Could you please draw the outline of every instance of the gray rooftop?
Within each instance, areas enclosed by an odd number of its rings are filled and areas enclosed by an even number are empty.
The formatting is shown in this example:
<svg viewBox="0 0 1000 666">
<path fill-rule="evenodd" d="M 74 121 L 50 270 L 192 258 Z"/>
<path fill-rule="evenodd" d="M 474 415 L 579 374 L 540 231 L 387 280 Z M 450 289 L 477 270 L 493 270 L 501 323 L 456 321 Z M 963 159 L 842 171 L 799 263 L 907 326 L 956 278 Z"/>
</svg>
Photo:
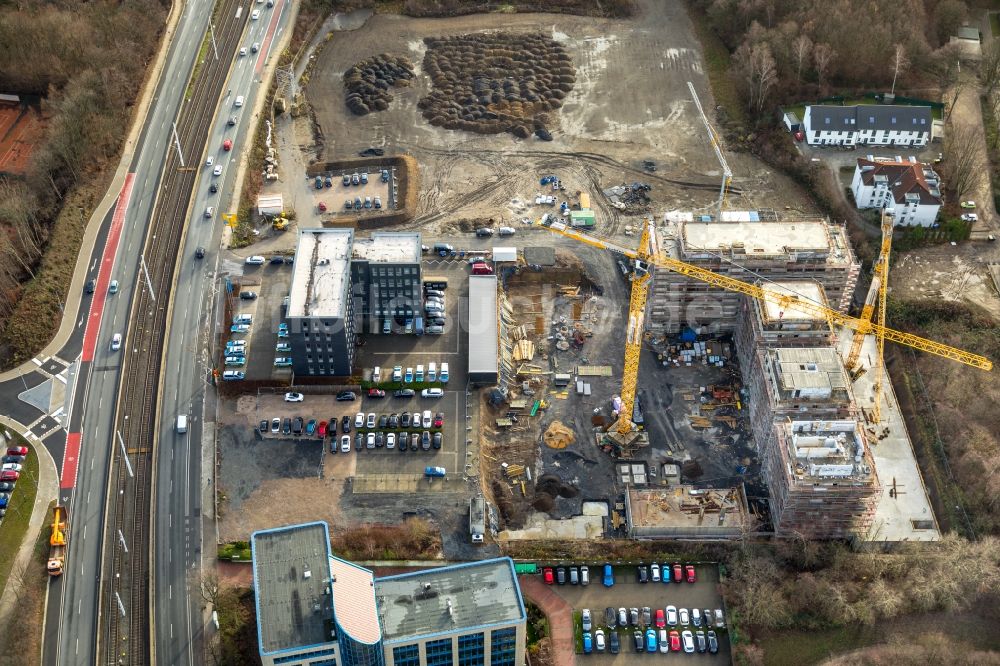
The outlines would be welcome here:
<svg viewBox="0 0 1000 666">
<path fill-rule="evenodd" d="M 498 343 L 497 280 L 495 275 L 479 276 L 470 276 L 469 300 L 469 373 L 498 373 Z"/>
<path fill-rule="evenodd" d="M 412 640 L 416 637 L 443 632 L 452 632 L 473 627 L 518 622 L 524 618 L 523 603 L 511 560 L 507 557 L 376 579 L 375 585 L 385 640 L 390 641 L 397 638 Z"/>
<path fill-rule="evenodd" d="M 931 132 L 933 120 L 931 106 L 886 105 L 829 106 L 823 105 L 810 105 L 810 131 L 857 131 L 870 130 Z"/>
<path fill-rule="evenodd" d="M 354 235 L 351 229 L 329 228 L 300 229 L 292 278 L 287 317 L 345 317 L 350 277 L 350 253 Z"/>
<path fill-rule="evenodd" d="M 332 640 L 329 635 L 333 615 L 329 595 L 323 593 L 330 576 L 330 556 L 328 531 L 325 523 L 317 522 L 255 532 L 251 538 L 257 613 L 258 635 L 261 651 L 265 653 L 326 643 Z"/>
<path fill-rule="evenodd" d="M 421 237 L 419 233 L 390 232 L 373 232 L 369 238 L 355 238 L 353 247 L 352 258 L 377 263 L 408 264 L 419 263 L 421 258 Z"/>
</svg>

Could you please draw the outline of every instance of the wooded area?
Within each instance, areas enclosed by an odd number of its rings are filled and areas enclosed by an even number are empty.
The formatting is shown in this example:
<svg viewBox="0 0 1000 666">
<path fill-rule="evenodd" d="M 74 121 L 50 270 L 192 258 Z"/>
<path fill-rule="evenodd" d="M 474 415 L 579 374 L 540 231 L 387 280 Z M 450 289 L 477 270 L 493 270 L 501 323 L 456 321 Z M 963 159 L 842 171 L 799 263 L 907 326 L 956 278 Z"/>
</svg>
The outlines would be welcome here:
<svg viewBox="0 0 1000 666">
<path fill-rule="evenodd" d="M 0 297 L 0 318 L 6 322 L 0 333 L 0 366 L 25 361 L 52 332 L 52 325 L 38 326 L 47 316 L 59 317 L 79 243 L 56 243 L 53 234 L 61 214 L 70 213 L 80 218 L 81 211 L 69 211 L 67 202 L 93 201 L 93 196 L 83 195 L 78 191 L 103 184 L 105 170 L 118 155 L 145 72 L 165 22 L 169 0 L 142 0 L 79 2 L 72 0 L 20 0 L 0 5 L 0 92 L 39 97 L 46 124 L 45 138 L 34 152 L 28 174 L 23 180 L 0 179 Z M 61 255 L 43 263 L 43 256 L 57 245 Z"/>
</svg>

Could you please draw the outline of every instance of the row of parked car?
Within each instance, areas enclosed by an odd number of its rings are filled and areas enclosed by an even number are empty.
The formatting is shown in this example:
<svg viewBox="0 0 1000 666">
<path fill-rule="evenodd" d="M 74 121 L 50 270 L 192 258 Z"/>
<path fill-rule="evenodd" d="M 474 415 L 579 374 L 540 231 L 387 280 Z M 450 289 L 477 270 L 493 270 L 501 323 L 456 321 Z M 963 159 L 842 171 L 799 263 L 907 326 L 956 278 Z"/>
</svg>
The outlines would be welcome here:
<svg viewBox="0 0 1000 666">
<path fill-rule="evenodd" d="M 645 607 L 641 609 L 634 607 L 630 609 L 609 607 L 605 608 L 605 624 L 612 629 L 617 626 L 622 628 L 633 627 L 651 627 L 660 628 L 681 626 L 710 627 L 714 624 L 717 629 L 725 626 L 724 616 L 721 609 L 701 609 L 695 608 L 690 611 L 686 608 L 678 608 L 670 604 L 664 608 L 658 608 L 654 610 L 649 607 Z M 582 620 L 585 629 L 591 622 L 591 611 L 583 608 L 582 615 Z"/>
<path fill-rule="evenodd" d="M 2 467 L 0 467 L 0 520 L 4 517 L 12 494 L 21 473 L 23 464 L 28 454 L 28 448 L 23 446 L 13 446 L 8 448 L 2 459 Z"/>
<path fill-rule="evenodd" d="M 636 578 L 639 583 L 657 582 L 670 583 L 672 578 L 675 583 L 687 582 L 695 583 L 697 578 L 695 566 L 690 564 L 684 565 L 677 563 L 672 564 L 666 563 L 661 564 L 655 563 L 648 565 L 641 563 L 636 568 Z M 549 585 L 556 584 L 563 585 L 567 583 L 574 585 L 580 584 L 589 585 L 589 567 L 585 565 L 575 566 L 547 566 L 542 569 L 544 582 Z M 607 587 L 613 586 L 615 581 L 613 568 L 609 562 L 603 565 L 602 583 Z"/>
<path fill-rule="evenodd" d="M 718 638 L 714 630 L 693 632 L 689 630 L 682 631 L 661 629 L 657 631 L 650 628 L 643 631 L 635 630 L 632 635 L 634 652 L 662 653 L 677 652 L 692 653 L 696 652 L 717 654 L 719 648 Z M 620 640 L 617 632 L 613 630 L 606 635 L 603 629 L 598 629 L 592 633 L 586 630 L 582 637 L 582 645 L 584 654 L 609 651 L 613 654 L 618 654 L 620 650 Z"/>
<path fill-rule="evenodd" d="M 409 450 L 416 452 L 420 450 L 424 451 L 437 450 L 441 449 L 443 442 L 443 432 L 424 430 L 419 432 L 402 431 L 397 433 L 379 431 L 363 433 L 359 432 L 355 433 L 354 438 L 355 448 L 359 451 L 366 449 L 371 450 L 398 450 L 402 452 Z M 349 451 L 350 435 L 342 435 L 340 448 L 343 453 Z M 333 440 L 331 442 L 331 453 L 335 453 Z"/>
</svg>

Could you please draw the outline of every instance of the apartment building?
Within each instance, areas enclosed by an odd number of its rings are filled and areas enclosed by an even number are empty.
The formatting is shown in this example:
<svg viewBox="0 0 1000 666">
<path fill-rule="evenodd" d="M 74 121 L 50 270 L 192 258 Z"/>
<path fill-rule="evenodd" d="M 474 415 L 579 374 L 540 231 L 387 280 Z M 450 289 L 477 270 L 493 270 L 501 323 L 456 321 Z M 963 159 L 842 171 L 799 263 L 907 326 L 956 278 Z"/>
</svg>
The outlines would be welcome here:
<svg viewBox="0 0 1000 666">
<path fill-rule="evenodd" d="M 868 145 L 926 146 L 932 138 L 933 124 L 932 108 L 928 106 L 884 105 L 831 106 L 823 105 L 812 105 L 806 107 L 803 119 L 803 125 L 807 143 L 811 145 L 832 145 L 850 147 L 861 144 Z"/>
<path fill-rule="evenodd" d="M 942 203 L 941 190 L 941 179 L 931 166 L 919 162 L 912 156 L 908 161 L 898 157 L 893 159 L 877 159 L 870 155 L 866 158 L 858 158 L 851 187 L 857 209 L 884 209 L 891 215 L 896 226 L 917 226 L 930 227 L 935 224 Z"/>
<path fill-rule="evenodd" d="M 850 304 L 860 271 L 860 265 L 851 248 L 844 228 L 821 219 L 804 219 L 761 222 L 669 222 L 658 230 L 659 249 L 670 256 L 711 271 L 751 283 L 760 281 L 789 282 L 811 281 L 820 285 L 831 308 L 845 313 Z M 648 330 L 672 334 L 688 326 L 700 332 L 716 334 L 733 332 L 744 311 L 744 296 L 667 270 L 657 268 L 653 272 L 647 306 L 646 321 Z"/>
</svg>

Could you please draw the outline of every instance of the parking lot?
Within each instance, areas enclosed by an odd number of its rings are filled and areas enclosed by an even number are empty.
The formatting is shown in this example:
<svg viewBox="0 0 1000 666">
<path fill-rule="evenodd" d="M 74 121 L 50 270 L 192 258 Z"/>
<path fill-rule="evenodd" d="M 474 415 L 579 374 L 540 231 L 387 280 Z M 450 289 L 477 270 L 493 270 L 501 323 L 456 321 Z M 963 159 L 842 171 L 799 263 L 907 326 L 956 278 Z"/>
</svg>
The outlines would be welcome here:
<svg viewBox="0 0 1000 666">
<path fill-rule="evenodd" d="M 646 627 L 642 625 L 641 610 L 648 606 L 655 620 L 655 611 L 671 605 L 678 608 L 721 609 L 723 605 L 718 589 L 719 576 L 716 565 L 696 565 L 697 583 L 637 582 L 636 566 L 614 566 L 614 585 L 606 588 L 602 583 L 602 564 L 589 564 L 590 585 L 553 584 L 551 588 L 573 607 L 574 634 L 578 639 L 582 634 L 579 616 L 584 607 L 591 610 L 593 621 L 593 630 L 602 629 L 606 635 L 613 631 L 618 631 L 621 647 L 620 654 L 600 653 L 578 654 L 578 663 L 620 665 L 633 663 L 638 658 L 633 648 L 633 632 L 637 630 L 645 631 Z M 716 654 L 679 654 L 702 663 L 727 664 L 731 661 L 727 629 L 712 627 L 718 638 L 720 651 Z M 616 627 L 612 629 L 606 624 L 605 611 L 609 607 L 614 609 L 625 608 L 627 613 L 632 607 L 640 610 L 640 626 L 629 624 L 626 628 Z M 668 627 L 667 630 L 708 631 L 705 627 L 687 626 Z M 645 654 L 643 659 L 676 658 L 657 652 L 656 655 Z M 577 652 L 582 653 L 581 642 L 576 640 Z"/>
<path fill-rule="evenodd" d="M 286 263 L 276 264 L 269 261 L 261 266 L 245 265 L 244 270 L 245 280 L 243 285 L 232 292 L 233 314 L 251 314 L 253 318 L 249 331 L 242 333 L 230 333 L 228 341 L 246 340 L 246 365 L 235 369 L 244 370 L 248 380 L 273 379 L 287 379 L 290 375 L 290 369 L 274 367 L 275 357 L 289 355 L 276 351 L 278 325 L 282 320 L 284 298 L 288 295 L 291 281 L 291 265 Z M 257 299 L 240 299 L 240 291 L 251 291 L 257 294 Z M 225 323 L 227 327 L 233 323 L 231 319 Z"/>
<path fill-rule="evenodd" d="M 395 208 L 392 193 L 394 182 L 394 167 L 375 167 L 349 169 L 331 172 L 323 179 L 330 178 L 330 185 L 319 189 L 315 188 L 315 179 L 313 179 L 313 201 L 317 209 L 322 201 L 329 213 L 338 215 L 355 214 L 373 214 Z M 356 184 L 352 181 L 356 174 L 359 178 L 363 173 L 367 178 L 367 183 L 360 182 Z M 381 177 L 383 169 L 388 171 L 388 180 L 384 182 Z M 345 174 L 351 180 L 351 184 L 344 186 L 343 181 Z M 351 203 L 350 209 L 346 204 L 349 199 Z M 376 198 L 380 207 L 376 209 Z"/>
</svg>

